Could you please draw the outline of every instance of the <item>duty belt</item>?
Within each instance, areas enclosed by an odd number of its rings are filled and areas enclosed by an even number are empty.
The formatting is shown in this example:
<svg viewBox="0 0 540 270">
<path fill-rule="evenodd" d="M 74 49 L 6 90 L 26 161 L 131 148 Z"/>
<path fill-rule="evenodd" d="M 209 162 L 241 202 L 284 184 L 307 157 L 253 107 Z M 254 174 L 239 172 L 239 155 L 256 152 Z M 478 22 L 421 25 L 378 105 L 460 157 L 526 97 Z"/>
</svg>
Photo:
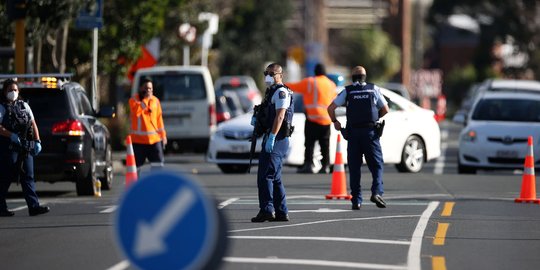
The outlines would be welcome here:
<svg viewBox="0 0 540 270">
<path fill-rule="evenodd" d="M 372 122 L 368 122 L 366 123 L 362 123 L 350 124 L 350 127 L 355 128 L 368 128 L 373 127 L 376 125 Z"/>
</svg>

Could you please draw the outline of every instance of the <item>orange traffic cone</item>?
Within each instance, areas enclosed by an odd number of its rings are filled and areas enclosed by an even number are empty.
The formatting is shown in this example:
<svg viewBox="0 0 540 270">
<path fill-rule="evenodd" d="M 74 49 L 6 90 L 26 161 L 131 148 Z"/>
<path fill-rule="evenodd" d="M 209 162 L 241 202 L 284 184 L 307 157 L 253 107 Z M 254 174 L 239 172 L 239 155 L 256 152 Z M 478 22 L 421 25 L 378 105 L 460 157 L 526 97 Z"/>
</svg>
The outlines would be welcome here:
<svg viewBox="0 0 540 270">
<path fill-rule="evenodd" d="M 138 178 L 136 165 L 134 153 L 132 145 L 132 141 L 130 135 L 128 135 L 126 139 L 127 150 L 126 159 L 126 174 L 125 183 L 126 189 L 133 182 L 137 181 Z"/>
<path fill-rule="evenodd" d="M 524 170 L 522 178 L 522 184 L 520 197 L 515 199 L 515 202 L 520 203 L 533 203 L 540 204 L 540 199 L 536 199 L 536 194 L 535 180 L 534 163 L 535 165 L 533 150 L 533 137 L 529 135 L 528 140 L 528 153 L 525 159 Z"/>
<path fill-rule="evenodd" d="M 338 134 L 337 141 L 336 151 L 336 155 L 334 163 L 332 178 L 331 193 L 325 196 L 327 200 L 328 199 L 350 199 L 353 197 L 349 194 L 347 194 L 346 181 L 346 176 L 345 171 L 341 149 L 341 139 L 340 134 Z"/>
</svg>

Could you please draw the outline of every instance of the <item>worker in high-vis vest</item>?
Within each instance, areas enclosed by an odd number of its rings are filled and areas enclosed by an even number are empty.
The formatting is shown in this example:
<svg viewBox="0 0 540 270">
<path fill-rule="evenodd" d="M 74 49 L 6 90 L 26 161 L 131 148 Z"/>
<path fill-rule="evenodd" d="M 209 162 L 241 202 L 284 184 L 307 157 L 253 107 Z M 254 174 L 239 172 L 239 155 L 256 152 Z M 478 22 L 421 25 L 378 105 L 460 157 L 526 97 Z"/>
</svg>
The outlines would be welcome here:
<svg viewBox="0 0 540 270">
<path fill-rule="evenodd" d="M 287 86 L 296 93 L 303 95 L 303 100 L 305 108 L 306 121 L 304 129 L 305 139 L 305 145 L 304 162 L 303 166 L 299 169 L 298 173 L 314 173 L 313 168 L 313 155 L 315 143 L 318 141 L 321 149 L 322 159 L 321 161 L 322 167 L 317 173 L 329 173 L 329 142 L 331 126 L 332 122 L 326 108 L 328 107 L 336 96 L 336 84 L 326 76 L 325 67 L 320 63 L 315 66 L 315 76 L 306 78 L 297 83 L 287 83 Z"/>
<path fill-rule="evenodd" d="M 152 168 L 159 167 L 163 167 L 164 163 L 164 155 L 163 150 L 167 143 L 166 133 L 162 116 L 162 110 L 159 99 L 153 95 L 153 82 L 149 79 L 143 78 L 140 83 L 139 92 L 129 99 L 130 110 L 130 116 L 131 122 L 130 131 L 136 163 L 138 170 L 145 162 L 147 158 L 151 164 Z"/>
</svg>

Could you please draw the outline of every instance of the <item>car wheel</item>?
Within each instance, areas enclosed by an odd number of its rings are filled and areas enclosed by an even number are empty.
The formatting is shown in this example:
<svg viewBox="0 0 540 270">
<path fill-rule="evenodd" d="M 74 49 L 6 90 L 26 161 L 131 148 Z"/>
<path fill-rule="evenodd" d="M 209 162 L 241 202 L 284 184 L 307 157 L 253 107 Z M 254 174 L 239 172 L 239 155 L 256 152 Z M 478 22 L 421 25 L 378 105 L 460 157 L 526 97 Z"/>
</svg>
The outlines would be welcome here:
<svg viewBox="0 0 540 270">
<path fill-rule="evenodd" d="M 423 168 L 425 152 L 425 146 L 422 140 L 417 136 L 412 135 L 408 138 L 404 146 L 402 151 L 401 162 L 398 164 L 396 164 L 396 167 L 399 172 L 403 172 L 414 173 L 419 172 Z"/>
<path fill-rule="evenodd" d="M 113 177 L 114 175 L 113 171 L 112 152 L 111 147 L 112 146 L 108 145 L 106 151 L 106 159 L 105 157 L 106 166 L 103 173 L 103 177 L 98 178 L 101 182 L 102 190 L 110 190 L 112 186 Z"/>
<path fill-rule="evenodd" d="M 464 165 L 463 166 L 459 160 L 459 153 L 458 155 L 458 174 L 476 174 L 476 168 Z"/>
<path fill-rule="evenodd" d="M 227 174 L 242 173 L 247 173 L 249 168 L 249 165 L 247 164 L 218 164 L 218 166 L 222 172 Z"/>
<path fill-rule="evenodd" d="M 95 179 L 96 175 L 95 154 L 95 150 L 93 149 L 92 148 L 89 159 L 85 161 L 89 164 L 88 168 L 88 172 L 86 173 L 84 177 L 81 177 L 76 180 L 76 185 L 77 195 L 82 196 L 94 195 L 93 184 L 93 179 Z"/>
</svg>

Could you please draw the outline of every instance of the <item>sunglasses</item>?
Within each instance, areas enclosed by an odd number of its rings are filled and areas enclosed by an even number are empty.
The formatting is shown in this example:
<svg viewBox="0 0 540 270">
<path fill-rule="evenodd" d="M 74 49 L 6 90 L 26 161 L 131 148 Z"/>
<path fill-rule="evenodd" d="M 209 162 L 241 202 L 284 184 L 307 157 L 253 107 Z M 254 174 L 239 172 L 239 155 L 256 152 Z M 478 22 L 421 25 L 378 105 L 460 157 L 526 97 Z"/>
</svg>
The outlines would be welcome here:
<svg viewBox="0 0 540 270">
<path fill-rule="evenodd" d="M 265 71 L 263 72 L 264 76 L 271 75 L 269 76 L 273 77 L 278 74 L 282 74 L 280 73 L 278 73 Z"/>
</svg>

